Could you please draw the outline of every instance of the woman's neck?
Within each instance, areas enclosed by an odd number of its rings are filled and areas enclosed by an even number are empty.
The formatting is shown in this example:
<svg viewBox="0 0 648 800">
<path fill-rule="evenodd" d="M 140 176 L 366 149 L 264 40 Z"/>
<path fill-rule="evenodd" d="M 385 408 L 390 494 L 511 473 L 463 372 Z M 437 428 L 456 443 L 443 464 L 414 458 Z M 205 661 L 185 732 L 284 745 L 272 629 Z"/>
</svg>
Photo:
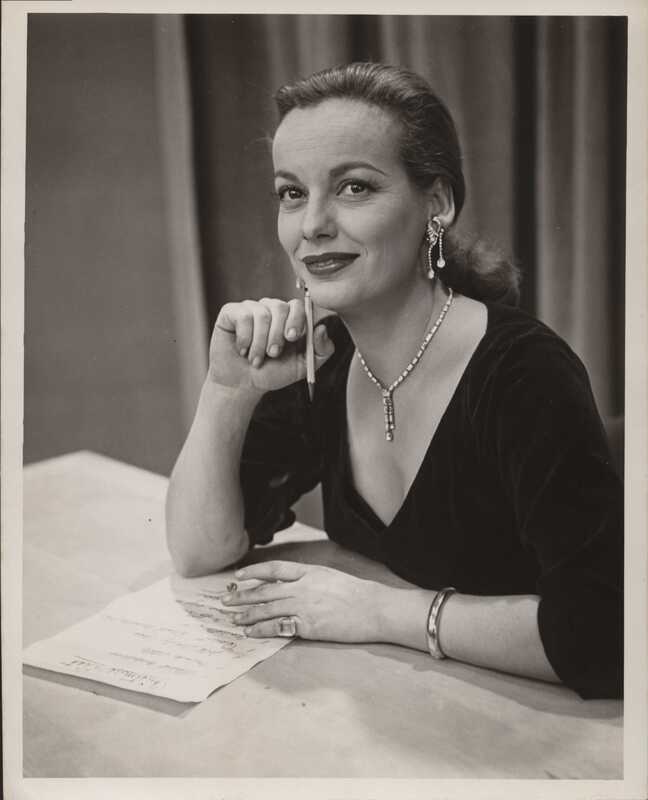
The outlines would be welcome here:
<svg viewBox="0 0 648 800">
<path fill-rule="evenodd" d="M 408 287 L 401 293 L 395 292 L 382 302 L 373 302 L 368 306 L 353 313 L 340 314 L 355 344 L 373 373 L 383 385 L 388 385 L 395 380 L 414 356 L 429 328 L 439 314 L 447 298 L 447 291 L 438 281 L 432 284 L 425 280 Z"/>
</svg>

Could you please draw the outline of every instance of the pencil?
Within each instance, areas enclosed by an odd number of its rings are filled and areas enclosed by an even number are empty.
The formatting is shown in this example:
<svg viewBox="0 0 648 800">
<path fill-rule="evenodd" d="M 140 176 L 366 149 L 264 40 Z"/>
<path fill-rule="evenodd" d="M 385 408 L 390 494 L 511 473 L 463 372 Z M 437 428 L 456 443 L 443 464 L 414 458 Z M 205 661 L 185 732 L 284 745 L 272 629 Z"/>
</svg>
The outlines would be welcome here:
<svg viewBox="0 0 648 800">
<path fill-rule="evenodd" d="M 305 293 L 304 301 L 306 317 L 306 367 L 307 373 L 306 377 L 309 396 L 311 403 L 314 397 L 315 375 L 315 360 L 314 349 L 313 326 L 313 314 L 312 301 L 306 288 Z"/>
</svg>

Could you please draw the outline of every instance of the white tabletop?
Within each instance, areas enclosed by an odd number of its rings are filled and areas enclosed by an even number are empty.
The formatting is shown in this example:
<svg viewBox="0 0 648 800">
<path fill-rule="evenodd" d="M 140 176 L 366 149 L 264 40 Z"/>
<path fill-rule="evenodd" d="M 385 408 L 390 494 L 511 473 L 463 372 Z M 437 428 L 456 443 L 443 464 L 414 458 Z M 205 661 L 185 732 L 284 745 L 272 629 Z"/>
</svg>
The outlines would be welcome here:
<svg viewBox="0 0 648 800">
<path fill-rule="evenodd" d="M 437 663 L 424 653 L 386 644 L 352 645 L 295 641 L 198 705 L 186 705 L 82 680 L 24 668 L 24 775 L 35 777 L 209 777 L 622 778 L 622 704 L 617 701 L 582 701 L 569 689 L 475 668 L 448 660 Z M 101 609 L 112 599 L 158 580 L 173 570 L 164 542 L 163 505 L 167 479 L 84 451 L 26 467 L 24 502 L 24 645 L 51 635 Z M 398 585 L 400 580 L 384 568 L 322 539 L 322 533 L 299 525 L 276 537 L 278 543 L 258 550 L 260 558 L 284 558 L 324 563 Z"/>
</svg>

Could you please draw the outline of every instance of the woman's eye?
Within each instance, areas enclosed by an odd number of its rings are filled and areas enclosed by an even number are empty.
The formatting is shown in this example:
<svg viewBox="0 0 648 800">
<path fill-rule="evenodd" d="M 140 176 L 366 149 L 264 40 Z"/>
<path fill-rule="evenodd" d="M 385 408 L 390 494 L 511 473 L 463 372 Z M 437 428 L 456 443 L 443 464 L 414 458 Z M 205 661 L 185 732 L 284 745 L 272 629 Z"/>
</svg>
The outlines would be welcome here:
<svg viewBox="0 0 648 800">
<path fill-rule="evenodd" d="M 338 193 L 345 196 L 358 196 L 365 195 L 370 191 L 371 187 L 367 184 L 361 181 L 346 181 L 341 187 Z"/>
<path fill-rule="evenodd" d="M 299 202 L 304 197 L 304 192 L 299 187 L 293 186 L 283 186 L 276 190 L 276 194 L 281 204 L 291 206 Z"/>
</svg>

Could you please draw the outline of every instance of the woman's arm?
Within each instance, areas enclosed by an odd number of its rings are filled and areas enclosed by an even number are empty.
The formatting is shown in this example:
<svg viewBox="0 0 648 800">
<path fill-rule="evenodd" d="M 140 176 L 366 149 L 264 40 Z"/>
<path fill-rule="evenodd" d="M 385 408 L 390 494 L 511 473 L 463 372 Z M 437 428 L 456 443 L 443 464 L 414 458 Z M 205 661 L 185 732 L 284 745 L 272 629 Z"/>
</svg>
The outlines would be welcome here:
<svg viewBox="0 0 648 800">
<path fill-rule="evenodd" d="M 537 620 L 539 597 L 534 595 L 493 596 L 487 597 L 454 593 L 444 602 L 439 619 L 439 645 L 447 657 L 476 665 L 536 679 L 554 682 L 560 682 L 547 658 L 540 638 Z M 427 651 L 426 623 L 427 614 L 436 593 L 423 590 L 398 589 L 386 586 L 377 586 L 377 607 L 381 609 L 382 640 L 417 649 Z"/>
<path fill-rule="evenodd" d="M 298 637 L 341 642 L 386 642 L 424 651 L 428 650 L 426 628 L 428 613 L 437 592 L 418 588 L 396 588 L 374 581 L 361 579 L 327 567 L 275 561 L 248 565 L 236 574 L 243 579 L 256 578 L 265 582 L 256 588 L 234 592 L 224 603 L 233 611 L 233 621 L 245 627 L 249 636 L 278 636 L 280 617 L 295 617 Z M 439 616 L 439 642 L 443 652 L 449 657 L 476 665 L 537 679 L 558 682 L 558 678 L 547 659 L 540 638 L 537 621 L 539 598 L 533 595 L 494 597 L 463 595 L 456 593 L 447 598 Z"/>
<path fill-rule="evenodd" d="M 303 302 L 297 300 L 285 301 L 266 299 L 225 305 L 218 316 L 211 339 L 209 370 L 202 389 L 194 422 L 171 475 L 166 502 L 167 537 L 168 547 L 177 570 L 186 577 L 216 572 L 239 560 L 249 548 L 250 541 L 244 527 L 245 519 L 243 496 L 240 480 L 241 457 L 246 436 L 255 408 L 266 392 L 279 389 L 305 377 L 305 359 L 300 347 L 305 321 Z M 316 366 L 321 366 L 335 350 L 323 326 L 317 326 L 314 337 Z M 279 462 L 285 457 L 285 452 L 277 452 Z M 281 448 L 286 443 L 278 440 L 274 447 Z"/>
<path fill-rule="evenodd" d="M 208 377 L 203 385 L 197 411 L 190 432 L 171 475 L 166 503 L 167 540 L 170 553 L 178 571 L 187 577 L 218 571 L 241 558 L 250 546 L 243 524 L 243 507 L 239 476 L 239 466 L 244 439 L 251 417 L 260 395 L 253 391 L 219 385 Z"/>
</svg>

